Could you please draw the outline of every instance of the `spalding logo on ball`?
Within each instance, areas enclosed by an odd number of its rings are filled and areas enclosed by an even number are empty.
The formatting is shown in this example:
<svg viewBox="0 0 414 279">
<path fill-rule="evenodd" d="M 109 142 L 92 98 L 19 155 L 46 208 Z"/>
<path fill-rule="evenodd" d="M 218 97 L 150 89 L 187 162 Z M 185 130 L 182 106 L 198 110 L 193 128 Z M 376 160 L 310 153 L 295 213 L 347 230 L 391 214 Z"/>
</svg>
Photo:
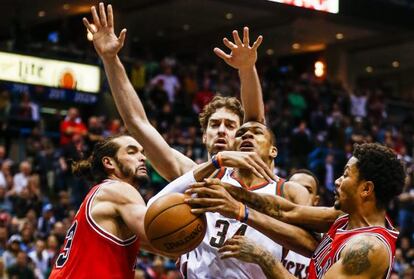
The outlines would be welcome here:
<svg viewBox="0 0 414 279">
<path fill-rule="evenodd" d="M 196 248 L 203 239 L 206 231 L 206 219 L 204 214 L 198 215 L 191 213 L 191 207 L 184 202 L 186 195 L 178 193 L 173 193 L 161 197 L 154 202 L 148 209 L 144 221 L 145 231 L 148 239 L 152 246 L 158 250 L 172 254 L 184 254 Z"/>
</svg>

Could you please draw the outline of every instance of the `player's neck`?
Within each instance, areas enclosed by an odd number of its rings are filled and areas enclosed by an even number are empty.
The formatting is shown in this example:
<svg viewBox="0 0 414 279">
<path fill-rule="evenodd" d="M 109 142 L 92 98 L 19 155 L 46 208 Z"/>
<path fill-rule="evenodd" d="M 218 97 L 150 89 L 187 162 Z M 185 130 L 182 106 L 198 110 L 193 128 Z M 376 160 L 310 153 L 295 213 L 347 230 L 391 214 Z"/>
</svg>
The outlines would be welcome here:
<svg viewBox="0 0 414 279">
<path fill-rule="evenodd" d="M 235 176 L 241 181 L 242 181 L 247 188 L 258 185 L 266 181 L 264 178 L 257 177 L 257 176 L 253 174 L 250 170 L 240 169 L 239 169 L 235 171 Z"/>
<path fill-rule="evenodd" d="M 377 209 L 376 206 L 370 206 L 369 208 L 365 207 L 364 208 L 362 207 L 358 208 L 355 212 L 349 214 L 349 221 L 347 229 L 353 229 L 370 226 L 385 226 L 385 218 L 386 214 L 385 210 L 381 209 Z"/>
</svg>

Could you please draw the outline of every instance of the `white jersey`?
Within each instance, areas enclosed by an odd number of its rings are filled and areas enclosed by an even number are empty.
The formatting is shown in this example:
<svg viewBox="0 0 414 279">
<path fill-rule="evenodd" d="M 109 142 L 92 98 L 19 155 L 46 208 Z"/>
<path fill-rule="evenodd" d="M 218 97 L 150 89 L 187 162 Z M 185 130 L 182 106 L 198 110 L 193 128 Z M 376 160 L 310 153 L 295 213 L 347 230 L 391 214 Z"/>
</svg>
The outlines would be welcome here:
<svg viewBox="0 0 414 279">
<path fill-rule="evenodd" d="M 241 279 L 246 278 L 257 279 L 266 277 L 258 265 L 241 261 L 233 258 L 225 259 L 220 259 L 220 255 L 217 250 L 224 244 L 226 240 L 231 238 L 236 234 L 244 235 L 261 245 L 271 252 L 277 260 L 281 260 L 282 256 L 282 246 L 276 243 L 265 235 L 243 223 L 236 220 L 227 218 L 218 213 L 206 213 L 207 225 L 206 235 L 201 243 L 197 248 L 190 252 L 181 256 L 180 261 L 180 269 L 185 278 L 199 278 L 203 279 L 212 278 L 224 278 L 228 279 L 235 278 Z M 258 193 L 275 194 L 279 191 L 285 180 L 280 179 L 279 182 L 266 183 L 251 187 L 250 190 Z M 245 187 L 242 182 L 237 180 L 233 175 L 233 170 L 223 168 L 217 176 L 224 182 L 240 187 Z"/>
<path fill-rule="evenodd" d="M 310 262 L 310 258 L 308 258 L 292 251 L 288 250 L 284 248 L 283 250 L 282 263 L 285 268 L 292 274 L 296 277 L 300 279 L 305 279 L 308 277 L 308 273 Z"/>
</svg>

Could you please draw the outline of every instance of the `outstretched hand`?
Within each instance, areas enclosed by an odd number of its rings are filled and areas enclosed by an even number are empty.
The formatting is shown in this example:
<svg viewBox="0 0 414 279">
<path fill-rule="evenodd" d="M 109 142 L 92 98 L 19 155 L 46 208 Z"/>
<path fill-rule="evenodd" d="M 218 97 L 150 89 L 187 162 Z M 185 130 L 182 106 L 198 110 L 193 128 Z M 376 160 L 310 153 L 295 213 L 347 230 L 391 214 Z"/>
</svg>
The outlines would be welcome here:
<svg viewBox="0 0 414 279">
<path fill-rule="evenodd" d="M 214 48 L 215 54 L 224 60 L 227 64 L 236 69 L 240 70 L 245 68 L 249 68 L 254 66 L 257 60 L 257 49 L 260 45 L 262 43 L 263 37 L 259 36 L 253 44 L 254 45 L 250 46 L 249 35 L 249 28 L 244 26 L 243 33 L 243 42 L 240 38 L 237 30 L 232 31 L 234 42 L 229 41 L 227 38 L 223 38 L 223 43 L 232 51 L 229 55 L 219 48 Z"/>
<path fill-rule="evenodd" d="M 89 21 L 85 18 L 83 18 L 83 22 L 86 28 L 92 33 L 93 37 L 93 43 L 96 51 L 101 58 L 111 58 L 116 56 L 124 44 L 126 33 L 126 29 L 123 29 L 118 38 L 114 32 L 114 23 L 112 6 L 109 4 L 107 7 L 107 11 L 105 11 L 105 7 L 102 1 L 99 5 L 99 16 L 95 6 L 91 6 L 91 12 L 93 19 L 93 24 L 89 23 Z"/>
</svg>

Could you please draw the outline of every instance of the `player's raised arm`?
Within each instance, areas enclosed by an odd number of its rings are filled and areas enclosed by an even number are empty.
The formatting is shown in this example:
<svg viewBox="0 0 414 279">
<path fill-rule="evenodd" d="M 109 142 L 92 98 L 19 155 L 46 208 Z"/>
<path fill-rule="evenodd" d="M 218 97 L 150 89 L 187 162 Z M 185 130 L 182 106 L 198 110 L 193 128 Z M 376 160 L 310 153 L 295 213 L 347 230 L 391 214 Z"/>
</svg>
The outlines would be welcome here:
<svg viewBox="0 0 414 279">
<path fill-rule="evenodd" d="M 230 49 L 231 53 L 229 55 L 219 48 L 215 48 L 214 52 L 230 66 L 238 70 L 241 84 L 241 100 L 245 111 L 244 122 L 251 121 L 257 121 L 263 123 L 265 122 L 264 104 L 260 82 L 255 65 L 257 58 L 257 50 L 261 43 L 262 43 L 263 37 L 259 36 L 254 43 L 250 47 L 249 35 L 249 31 L 248 27 L 244 27 L 243 32 L 243 39 L 242 41 L 236 29 L 232 33 L 234 42 L 232 42 L 226 38 L 223 39 L 223 43 Z"/>
<path fill-rule="evenodd" d="M 196 163 L 182 154 L 173 150 L 158 132 L 150 123 L 147 117 L 143 106 L 138 96 L 129 80 L 124 68 L 117 54 L 123 46 L 126 35 L 126 29 L 123 29 L 118 38 L 114 32 L 114 23 L 112 6 L 108 5 L 106 11 L 103 3 L 99 3 L 99 16 L 95 7 L 91 7 L 91 11 L 95 28 L 90 24 L 86 18 L 83 19 L 84 24 L 89 31 L 93 34 L 93 42 L 95 49 L 102 60 L 112 93 L 118 110 L 129 131 L 142 145 L 146 151 L 146 155 L 153 166 L 164 178 L 170 181 L 180 176 L 194 167 Z"/>
</svg>

